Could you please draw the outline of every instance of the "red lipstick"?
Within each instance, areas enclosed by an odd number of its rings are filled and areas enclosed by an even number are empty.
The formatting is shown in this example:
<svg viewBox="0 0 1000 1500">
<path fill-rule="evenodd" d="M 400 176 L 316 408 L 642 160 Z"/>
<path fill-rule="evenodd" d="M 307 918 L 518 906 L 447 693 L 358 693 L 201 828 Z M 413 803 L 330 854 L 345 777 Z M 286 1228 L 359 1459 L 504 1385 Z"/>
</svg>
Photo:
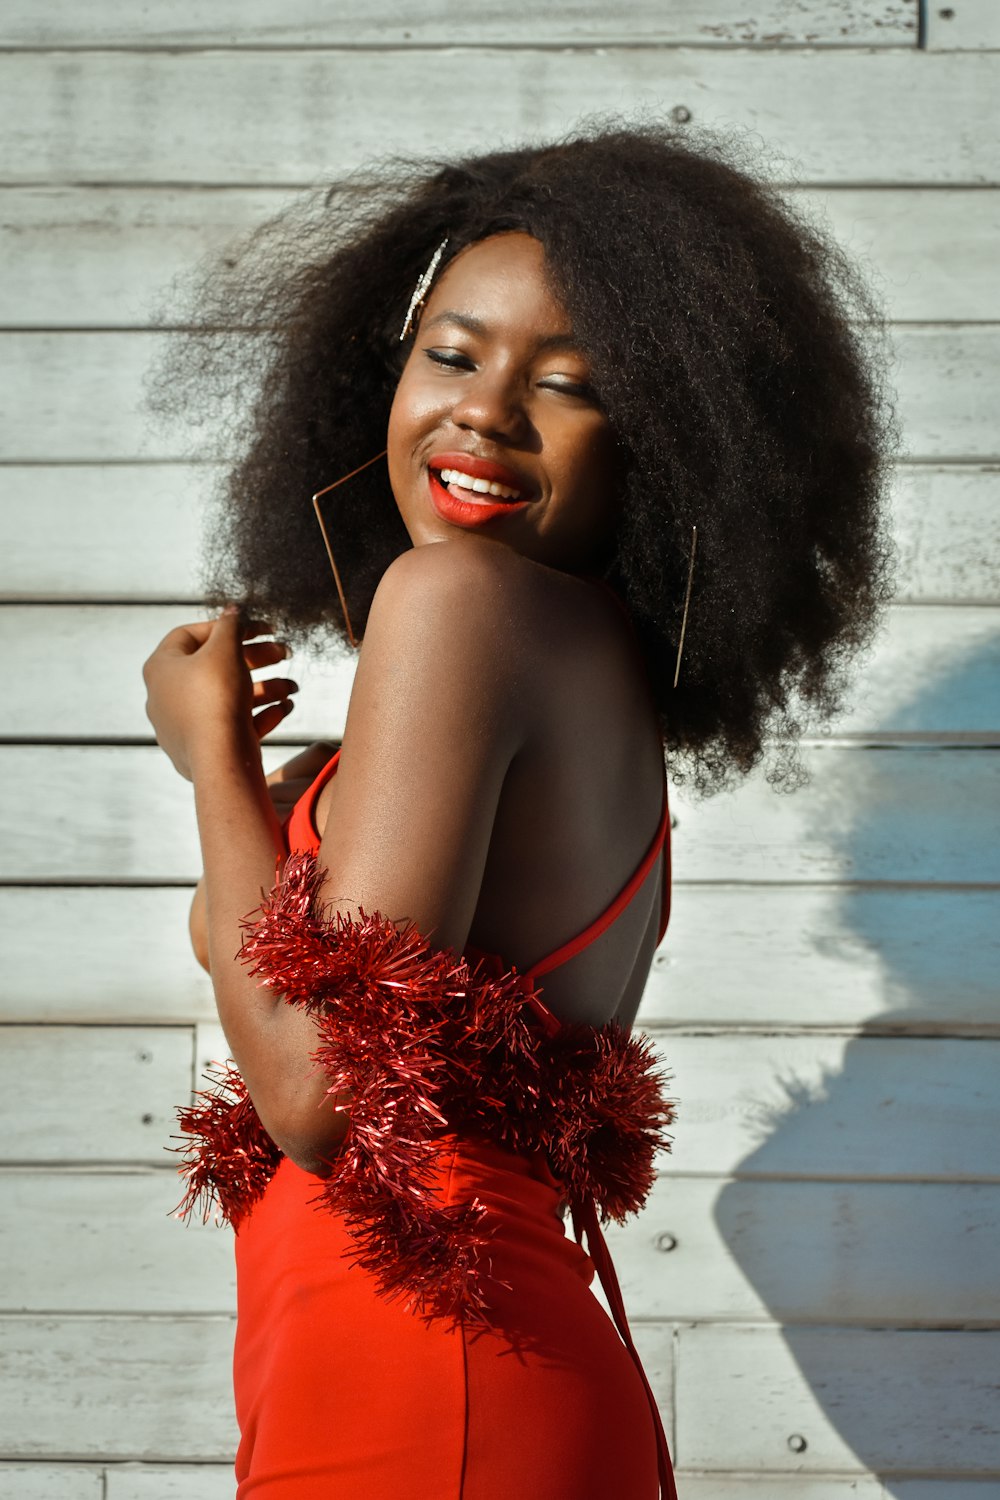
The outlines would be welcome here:
<svg viewBox="0 0 1000 1500">
<path fill-rule="evenodd" d="M 482 526 L 490 521 L 524 509 L 528 504 L 528 500 L 505 501 L 486 495 L 476 495 L 468 499 L 456 497 L 441 481 L 437 472 L 429 468 L 428 475 L 431 502 L 438 515 L 447 522 L 465 527 Z M 466 459 L 464 473 L 471 473 Z M 510 483 L 506 480 L 496 479 L 497 483 Z M 472 477 L 488 477 L 484 475 L 472 475 Z"/>
<path fill-rule="evenodd" d="M 519 491 L 519 499 L 533 499 L 536 494 L 536 486 L 525 474 L 507 465 L 459 451 L 448 451 L 433 454 L 428 462 L 430 468 L 438 472 L 442 470 L 457 470 L 473 478 L 503 485 L 508 488 Z"/>
</svg>

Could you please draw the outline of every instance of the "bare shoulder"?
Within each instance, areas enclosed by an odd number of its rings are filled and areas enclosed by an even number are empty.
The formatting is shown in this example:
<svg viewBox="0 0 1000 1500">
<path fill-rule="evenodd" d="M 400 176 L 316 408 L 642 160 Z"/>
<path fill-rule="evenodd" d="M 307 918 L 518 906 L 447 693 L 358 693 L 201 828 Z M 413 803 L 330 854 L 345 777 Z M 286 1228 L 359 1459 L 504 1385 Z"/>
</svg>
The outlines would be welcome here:
<svg viewBox="0 0 1000 1500">
<path fill-rule="evenodd" d="M 381 656 L 386 648 L 409 658 L 426 653 L 437 662 L 442 673 L 464 672 L 477 677 L 481 689 L 510 680 L 530 661 L 539 666 L 549 627 L 564 607 L 566 590 L 559 574 L 525 558 L 503 544 L 481 538 L 460 538 L 413 547 L 394 560 L 382 577 L 371 606 L 362 654 Z"/>
</svg>

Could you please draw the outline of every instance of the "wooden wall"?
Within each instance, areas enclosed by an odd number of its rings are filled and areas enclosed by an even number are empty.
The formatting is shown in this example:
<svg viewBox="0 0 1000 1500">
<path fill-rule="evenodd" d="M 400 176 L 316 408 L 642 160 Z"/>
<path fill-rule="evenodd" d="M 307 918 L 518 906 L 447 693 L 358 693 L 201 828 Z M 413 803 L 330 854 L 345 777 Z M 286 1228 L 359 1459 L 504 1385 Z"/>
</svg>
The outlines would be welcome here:
<svg viewBox="0 0 1000 1500">
<path fill-rule="evenodd" d="M 199 518 L 209 465 L 180 459 L 179 439 L 148 430 L 138 404 L 142 372 L 169 331 L 150 329 L 151 299 L 176 270 L 277 207 L 289 193 L 391 148 L 443 151 L 555 132 L 589 110 L 646 108 L 681 119 L 748 126 L 793 158 L 792 194 L 820 212 L 881 281 L 893 317 L 906 442 L 894 489 L 901 587 L 886 630 L 834 735 L 807 747 L 812 785 L 788 799 L 761 784 L 677 812 L 675 914 L 643 1007 L 682 1100 L 674 1150 L 643 1219 L 613 1238 L 628 1303 L 660 1398 L 688 1500 L 995 1500 L 1000 1493 L 1000 1150 L 998 943 L 1000 462 L 996 377 L 1000 354 L 1000 8 L 990 0 L 918 7 L 914 0 L 622 0 L 481 6 L 450 0 L 166 4 L 7 0 L 0 25 L 2 464 L 0 637 L 5 665 L 0 903 L 4 942 L 1 1081 L 4 1275 L 0 1281 L 0 1495 L 7 1500 L 217 1500 L 231 1494 L 232 1251 L 227 1233 L 173 1222 L 172 1112 L 219 1043 L 208 984 L 185 949 L 183 917 L 198 863 L 187 789 L 150 742 L 139 665 L 166 627 L 196 612 Z M 350 680 L 312 663 L 287 743 L 340 730 Z"/>
</svg>

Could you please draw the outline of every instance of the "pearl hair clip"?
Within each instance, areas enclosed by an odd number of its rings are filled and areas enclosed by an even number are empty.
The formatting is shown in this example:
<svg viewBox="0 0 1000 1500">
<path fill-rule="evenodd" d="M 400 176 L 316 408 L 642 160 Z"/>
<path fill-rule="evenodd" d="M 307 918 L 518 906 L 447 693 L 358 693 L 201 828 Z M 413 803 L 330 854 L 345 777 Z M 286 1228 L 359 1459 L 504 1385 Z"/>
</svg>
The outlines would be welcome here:
<svg viewBox="0 0 1000 1500">
<path fill-rule="evenodd" d="M 412 330 L 413 321 L 423 304 L 448 242 L 447 237 L 437 248 L 428 266 L 416 284 L 399 338 L 402 342 Z"/>
</svg>

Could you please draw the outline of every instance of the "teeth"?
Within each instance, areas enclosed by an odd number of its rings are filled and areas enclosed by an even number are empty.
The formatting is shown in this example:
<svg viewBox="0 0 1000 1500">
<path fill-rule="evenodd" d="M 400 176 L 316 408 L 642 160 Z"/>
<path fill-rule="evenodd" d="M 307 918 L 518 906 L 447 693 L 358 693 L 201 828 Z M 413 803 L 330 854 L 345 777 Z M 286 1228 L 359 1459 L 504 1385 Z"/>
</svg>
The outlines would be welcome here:
<svg viewBox="0 0 1000 1500">
<path fill-rule="evenodd" d="M 439 472 L 443 484 L 455 484 L 462 488 L 478 493 L 488 493 L 498 498 L 515 499 L 520 497 L 520 491 L 501 484 L 474 477 L 457 470 L 444 469 Z"/>
</svg>

